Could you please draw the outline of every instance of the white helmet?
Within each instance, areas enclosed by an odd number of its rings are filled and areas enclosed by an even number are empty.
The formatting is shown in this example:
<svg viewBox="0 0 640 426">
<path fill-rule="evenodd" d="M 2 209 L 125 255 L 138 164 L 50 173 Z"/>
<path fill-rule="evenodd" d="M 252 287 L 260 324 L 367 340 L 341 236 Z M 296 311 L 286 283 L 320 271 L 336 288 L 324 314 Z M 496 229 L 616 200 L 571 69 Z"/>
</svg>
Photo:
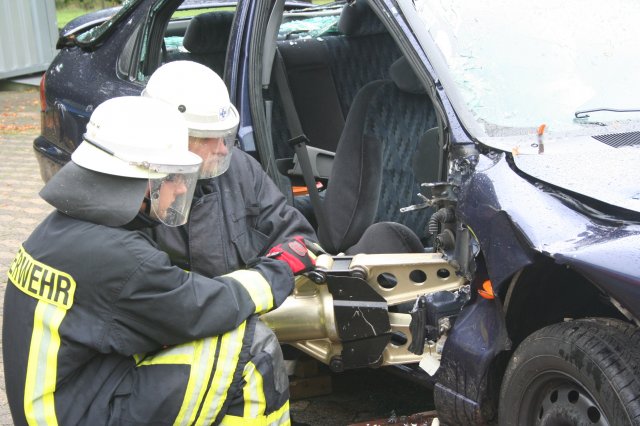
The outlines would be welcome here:
<svg viewBox="0 0 640 426">
<path fill-rule="evenodd" d="M 151 76 L 141 95 L 162 100 L 181 112 L 187 124 L 192 143 L 192 150 L 200 155 L 203 160 L 203 165 L 200 175 L 201 179 L 214 177 L 224 173 L 228 168 L 239 122 L 239 115 L 235 107 L 231 104 L 226 86 L 221 78 L 213 71 L 204 65 L 190 61 L 173 61 L 159 67 Z M 212 153 L 201 149 L 194 149 L 193 144 L 197 142 L 195 138 L 203 140 L 218 139 L 221 145 L 219 150 L 214 148 Z"/>
<path fill-rule="evenodd" d="M 177 226 L 186 222 L 201 162 L 200 157 L 188 151 L 188 134 L 186 126 L 180 114 L 162 102 L 152 99 L 133 96 L 127 96 L 110 99 L 99 105 L 92 114 L 81 144 L 72 154 L 72 161 L 83 168 L 109 175 L 133 178 L 149 179 L 150 216 L 170 226 Z"/>
</svg>

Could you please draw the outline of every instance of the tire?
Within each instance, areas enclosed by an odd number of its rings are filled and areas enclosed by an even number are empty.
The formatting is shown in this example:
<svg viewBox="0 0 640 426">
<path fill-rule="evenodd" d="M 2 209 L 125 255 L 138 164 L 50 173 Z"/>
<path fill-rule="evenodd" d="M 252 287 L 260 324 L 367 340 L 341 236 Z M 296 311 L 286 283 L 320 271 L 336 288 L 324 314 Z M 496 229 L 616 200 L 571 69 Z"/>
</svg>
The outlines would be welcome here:
<svg viewBox="0 0 640 426">
<path fill-rule="evenodd" d="M 640 425 L 640 346 L 635 327 L 618 321 L 612 324 L 611 320 L 589 319 L 570 321 L 549 326 L 535 332 L 522 342 L 509 362 L 501 387 L 499 413 L 499 426 L 565 426 L 580 425 L 613 426 Z"/>
</svg>

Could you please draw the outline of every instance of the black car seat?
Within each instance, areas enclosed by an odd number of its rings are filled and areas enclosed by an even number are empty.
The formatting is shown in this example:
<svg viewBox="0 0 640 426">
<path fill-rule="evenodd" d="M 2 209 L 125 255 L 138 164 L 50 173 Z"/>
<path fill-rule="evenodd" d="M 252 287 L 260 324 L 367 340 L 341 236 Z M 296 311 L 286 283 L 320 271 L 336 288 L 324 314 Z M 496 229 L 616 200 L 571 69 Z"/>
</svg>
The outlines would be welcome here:
<svg viewBox="0 0 640 426">
<path fill-rule="evenodd" d="M 319 241 L 327 251 L 335 253 L 347 251 L 359 241 L 368 227 L 377 222 L 392 222 L 404 225 L 424 241 L 429 214 L 425 209 L 401 214 L 399 208 L 423 202 L 417 195 L 420 188 L 411 164 L 424 134 L 437 125 L 434 107 L 422 85 L 406 60 L 402 57 L 389 68 L 392 81 L 382 80 L 369 83 L 358 92 L 350 109 L 337 149 L 333 167 L 323 204 L 323 209 L 327 227 L 318 229 Z M 437 167 L 433 167 L 433 179 L 437 180 Z"/>
<path fill-rule="evenodd" d="M 234 16 L 234 12 L 228 11 L 219 11 L 204 13 L 193 17 L 188 26 L 183 41 L 183 45 L 190 53 L 178 59 L 191 60 L 206 65 L 222 77 L 223 75 L 227 48 L 230 36 L 231 27 Z"/>
<path fill-rule="evenodd" d="M 343 7 L 337 26 L 340 34 L 313 38 L 278 41 L 278 48 L 283 60 L 292 96 L 301 125 L 312 146 L 331 151 L 335 151 L 354 97 L 363 86 L 371 81 L 389 78 L 389 67 L 401 54 L 390 34 L 365 0 L 358 0 Z M 272 136 L 275 144 L 274 149 L 277 158 L 293 157 L 293 150 L 286 142 L 290 137 L 286 127 L 284 114 L 280 107 L 277 93 L 274 111 Z"/>
<path fill-rule="evenodd" d="M 342 111 L 346 118 L 356 95 L 363 86 L 369 82 L 381 79 L 389 79 L 389 70 L 393 62 L 402 56 L 395 42 L 382 22 L 370 7 L 367 0 L 357 0 L 343 7 L 338 23 L 338 29 L 343 37 L 328 37 L 326 41 L 330 65 Z"/>
</svg>

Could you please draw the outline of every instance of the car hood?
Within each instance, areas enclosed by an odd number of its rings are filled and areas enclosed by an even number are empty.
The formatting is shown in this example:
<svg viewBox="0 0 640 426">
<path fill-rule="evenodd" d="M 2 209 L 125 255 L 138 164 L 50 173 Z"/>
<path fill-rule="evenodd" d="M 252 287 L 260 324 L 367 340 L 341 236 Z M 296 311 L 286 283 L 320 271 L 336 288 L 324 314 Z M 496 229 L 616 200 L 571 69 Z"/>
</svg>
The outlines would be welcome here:
<svg viewBox="0 0 640 426">
<path fill-rule="evenodd" d="M 512 153 L 515 166 L 522 172 L 539 180 L 571 192 L 592 198 L 608 204 L 640 213 L 640 132 L 594 136 L 567 137 L 543 139 L 541 145 L 538 139 L 527 141 L 520 140 L 516 143 L 510 138 L 491 138 L 488 145 Z"/>
</svg>

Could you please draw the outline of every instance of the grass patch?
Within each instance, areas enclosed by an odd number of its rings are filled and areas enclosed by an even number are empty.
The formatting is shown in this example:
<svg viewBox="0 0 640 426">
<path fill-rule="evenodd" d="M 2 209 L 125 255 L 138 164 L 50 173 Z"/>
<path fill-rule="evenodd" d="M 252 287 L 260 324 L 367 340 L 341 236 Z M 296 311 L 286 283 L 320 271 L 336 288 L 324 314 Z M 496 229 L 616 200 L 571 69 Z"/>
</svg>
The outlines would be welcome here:
<svg viewBox="0 0 640 426">
<path fill-rule="evenodd" d="M 56 7 L 57 22 L 58 28 L 63 28 L 68 23 L 75 18 L 93 11 L 102 9 L 99 7 L 88 9 L 78 6 Z M 174 19 L 177 18 L 191 17 L 208 10 L 204 10 L 180 11 L 176 11 L 173 16 Z M 322 5 L 330 3 L 336 0 L 312 0 L 312 3 L 316 5 Z M 222 10 L 226 9 L 234 11 L 235 7 L 226 7 L 224 8 L 218 8 L 215 10 Z"/>
<path fill-rule="evenodd" d="M 183 10 L 176 10 L 172 15 L 172 19 L 188 18 L 196 16 L 200 14 L 209 12 L 214 11 L 228 11 L 235 12 L 236 8 L 234 7 L 218 7 L 216 8 L 199 9 Z"/>
<path fill-rule="evenodd" d="M 62 28 L 69 22 L 77 17 L 91 12 L 93 10 L 88 10 L 84 8 L 80 7 L 66 7 L 64 8 L 57 8 L 56 10 L 57 22 L 58 28 Z"/>
</svg>

